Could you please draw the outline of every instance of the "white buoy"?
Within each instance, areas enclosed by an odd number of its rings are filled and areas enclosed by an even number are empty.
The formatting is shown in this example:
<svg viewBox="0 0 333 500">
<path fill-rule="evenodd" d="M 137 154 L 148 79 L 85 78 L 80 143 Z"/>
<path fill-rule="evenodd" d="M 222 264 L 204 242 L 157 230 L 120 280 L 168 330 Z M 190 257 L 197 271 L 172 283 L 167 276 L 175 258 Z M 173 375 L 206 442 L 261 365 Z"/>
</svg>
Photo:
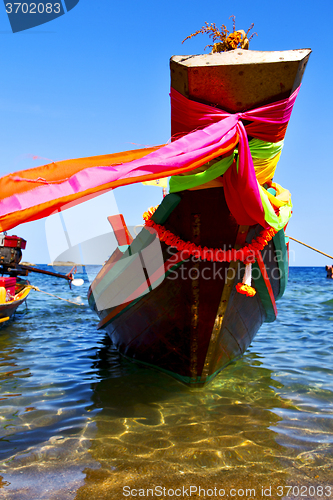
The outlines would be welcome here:
<svg viewBox="0 0 333 500">
<path fill-rule="evenodd" d="M 71 282 L 72 285 L 77 286 L 82 286 L 84 284 L 84 280 L 83 279 L 79 279 L 80 278 L 76 279 L 73 279 Z"/>
</svg>

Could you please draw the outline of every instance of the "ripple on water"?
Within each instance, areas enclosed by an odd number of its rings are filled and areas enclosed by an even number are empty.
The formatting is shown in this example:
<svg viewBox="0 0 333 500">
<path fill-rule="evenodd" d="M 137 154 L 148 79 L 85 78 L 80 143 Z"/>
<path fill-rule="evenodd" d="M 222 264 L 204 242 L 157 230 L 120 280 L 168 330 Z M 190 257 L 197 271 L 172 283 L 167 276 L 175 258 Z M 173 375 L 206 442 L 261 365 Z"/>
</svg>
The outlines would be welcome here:
<svg viewBox="0 0 333 500">
<path fill-rule="evenodd" d="M 136 488 L 159 484 L 173 487 L 194 484 L 202 486 L 244 487 L 275 486 L 293 483 L 315 485 L 332 483 L 333 455 L 333 419 L 332 372 L 333 335 L 329 323 L 333 308 L 332 285 L 317 270 L 292 269 L 287 292 L 280 302 L 278 320 L 273 324 L 264 325 L 246 355 L 228 367 L 204 390 L 191 390 L 166 376 L 128 362 L 120 357 L 110 346 L 107 338 L 96 331 L 96 316 L 86 307 L 79 308 L 34 294 L 31 298 L 28 311 L 2 329 L 0 336 L 0 452 L 1 462 L 0 490 L 9 499 L 114 499 L 123 498 L 122 488 L 126 483 Z M 70 298 L 72 292 L 63 290 L 56 281 L 51 281 L 50 292 Z M 43 282 L 36 277 L 36 285 L 43 289 Z"/>
</svg>

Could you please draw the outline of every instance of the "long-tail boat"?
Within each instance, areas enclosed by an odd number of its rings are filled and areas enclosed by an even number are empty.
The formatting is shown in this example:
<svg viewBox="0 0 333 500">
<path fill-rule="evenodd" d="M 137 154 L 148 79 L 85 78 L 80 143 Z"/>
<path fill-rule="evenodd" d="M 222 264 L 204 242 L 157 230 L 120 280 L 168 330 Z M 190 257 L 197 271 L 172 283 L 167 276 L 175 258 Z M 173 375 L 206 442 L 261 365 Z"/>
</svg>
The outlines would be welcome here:
<svg viewBox="0 0 333 500">
<path fill-rule="evenodd" d="M 173 56 L 171 62 L 172 145 L 187 139 L 188 146 L 181 154 L 191 154 L 198 167 L 170 178 L 170 192 L 156 209 L 145 214 L 146 226 L 133 241 L 122 217 L 110 217 L 119 245 L 92 284 L 88 300 L 100 317 L 98 328 L 105 328 L 114 344 L 123 355 L 163 371 L 190 385 L 203 385 L 247 349 L 263 322 L 274 321 L 277 313 L 275 301 L 283 295 L 288 278 L 288 256 L 284 230 L 291 213 L 290 193 L 271 181 L 280 155 L 291 110 L 311 51 L 307 49 L 281 52 L 260 52 L 237 49 L 229 52 L 192 56 Z M 190 142 L 202 139 L 192 135 L 211 135 L 211 141 L 225 141 L 213 154 L 207 153 L 204 165 L 192 152 L 194 147 Z M 161 253 L 151 248 L 158 238 L 161 244 Z M 211 147 L 208 139 L 204 147 Z"/>
<path fill-rule="evenodd" d="M 274 52 L 245 51 L 245 46 L 225 52 L 194 56 L 174 56 L 171 60 L 171 124 L 172 140 L 169 144 L 106 155 L 61 161 L 8 175 L 0 179 L 0 230 L 4 231 L 22 223 L 48 216 L 116 187 L 170 177 L 170 192 L 156 209 L 150 209 L 144 214 L 145 226 L 133 239 L 121 215 L 109 218 L 119 244 L 92 283 L 88 298 L 101 319 L 97 328 L 106 329 L 115 345 L 123 355 L 166 372 L 191 385 L 203 385 L 246 350 L 263 322 L 274 321 L 277 313 L 276 300 L 284 293 L 288 272 L 288 254 L 284 230 L 291 215 L 290 193 L 272 180 L 280 156 L 288 123 L 310 53 L 309 49 Z M 236 32 L 230 35 L 231 39 L 239 37 Z"/>
<path fill-rule="evenodd" d="M 23 304 L 26 300 L 31 290 L 30 284 L 27 280 L 23 280 L 15 280 L 13 295 L 7 298 L 2 294 L 0 289 L 0 324 L 7 322 L 15 313 L 18 307 Z M 2 288 L 6 287 L 1 287 Z"/>
<path fill-rule="evenodd" d="M 69 284 L 77 282 L 74 278 L 72 270 L 66 275 L 43 270 L 21 262 L 22 256 L 22 251 L 26 246 L 26 240 L 15 235 L 9 235 L 5 233 L 0 233 L 0 240 L 0 325 L 4 324 L 13 317 L 18 307 L 25 303 L 32 288 L 39 290 L 35 287 L 31 286 L 28 280 L 20 278 L 20 276 L 26 277 L 31 272 L 33 272 L 60 278 L 66 279 Z"/>
<path fill-rule="evenodd" d="M 327 275 L 327 278 L 333 278 L 333 266 L 331 265 L 326 265 L 325 267 Z"/>
</svg>

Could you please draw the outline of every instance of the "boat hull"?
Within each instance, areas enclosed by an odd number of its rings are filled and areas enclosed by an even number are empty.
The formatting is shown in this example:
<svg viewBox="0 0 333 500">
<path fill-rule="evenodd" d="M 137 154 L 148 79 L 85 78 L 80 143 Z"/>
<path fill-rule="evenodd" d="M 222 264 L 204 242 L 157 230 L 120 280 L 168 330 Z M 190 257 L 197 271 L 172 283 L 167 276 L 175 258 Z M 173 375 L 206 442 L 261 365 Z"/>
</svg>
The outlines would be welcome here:
<svg viewBox="0 0 333 500">
<path fill-rule="evenodd" d="M 151 274 L 148 268 L 156 256 L 148 258 L 145 273 L 146 285 L 140 284 L 139 273 L 134 278 L 136 266 L 133 255 L 128 253 L 122 257 L 119 248 L 112 256 L 92 285 L 89 295 L 90 304 L 100 317 L 99 328 L 104 328 L 119 351 L 127 357 L 162 370 L 191 385 L 204 385 L 227 365 L 245 352 L 264 321 L 274 321 L 277 313 L 275 300 L 282 296 L 287 282 L 288 262 L 284 231 L 280 230 L 256 258 L 257 262 L 252 267 L 252 284 L 258 293 L 252 297 L 240 294 L 235 288 L 244 276 L 244 264 L 237 262 L 198 261 L 191 259 L 179 259 L 170 253 L 172 247 L 161 243 L 165 271 L 163 280 L 157 266 Z M 229 52 L 194 56 L 175 56 L 170 59 L 171 87 L 185 98 L 233 113 L 241 112 L 288 98 L 299 87 L 311 50 L 307 49 L 278 52 L 261 52 L 238 49 Z M 178 193 L 179 199 L 174 205 L 165 198 L 161 204 L 166 206 L 161 220 L 154 220 L 185 242 L 190 242 L 198 246 L 225 250 L 241 248 L 256 239 L 263 229 L 259 226 L 239 226 L 229 211 L 222 186 L 223 178 L 219 176 L 213 183 Z M 186 108 L 171 113 L 171 133 L 173 140 L 189 133 L 201 126 L 197 116 Z M 210 167 L 208 163 L 182 175 L 198 174 Z M 141 251 L 137 236 L 130 247 L 129 252 Z M 287 122 L 283 122 L 283 126 L 275 138 L 277 142 L 283 139 Z M 150 242 L 143 229 L 142 241 Z M 145 257 L 141 255 L 141 262 L 145 263 Z"/>
<path fill-rule="evenodd" d="M 14 299 L 0 305 L 0 324 L 6 323 L 15 313 L 19 306 L 23 304 L 26 300 L 29 294 L 31 289 L 28 281 L 19 281 L 16 286 L 15 291 L 15 295 Z"/>
<path fill-rule="evenodd" d="M 242 355 L 251 343 L 263 322 L 270 319 L 258 292 L 253 298 L 237 293 L 235 286 L 243 279 L 244 265 L 238 262 L 210 262 L 191 258 L 182 260 L 167 272 L 162 282 L 143 295 L 121 305 L 107 308 L 98 307 L 93 292 L 89 296 L 90 306 L 95 309 L 101 319 L 100 326 L 107 331 L 113 343 L 121 354 L 131 359 L 159 369 L 190 385 L 200 386 L 209 381 L 228 364 Z M 223 187 L 196 191 L 185 191 L 179 194 L 180 201 L 165 221 L 164 226 L 185 241 L 192 241 L 198 245 L 228 250 L 252 241 L 263 229 L 259 226 L 247 227 L 238 225 L 230 213 L 224 198 Z M 273 240 L 262 253 L 275 299 L 281 291 L 280 273 Z M 175 257 L 169 247 L 162 243 L 162 250 L 164 262 Z M 104 294 L 119 286 L 116 275 Z M 109 261 L 119 259 L 118 249 Z M 114 268 L 110 268 L 110 273 L 114 272 Z"/>
</svg>

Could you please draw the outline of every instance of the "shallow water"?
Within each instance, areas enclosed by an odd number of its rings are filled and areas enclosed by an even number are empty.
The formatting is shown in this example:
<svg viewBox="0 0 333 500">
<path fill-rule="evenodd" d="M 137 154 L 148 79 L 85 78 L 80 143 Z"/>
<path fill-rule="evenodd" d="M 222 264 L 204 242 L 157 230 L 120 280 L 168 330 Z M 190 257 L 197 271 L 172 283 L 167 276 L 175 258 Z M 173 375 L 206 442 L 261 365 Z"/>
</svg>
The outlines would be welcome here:
<svg viewBox="0 0 333 500">
<path fill-rule="evenodd" d="M 105 334 L 96 330 L 97 319 L 87 306 L 76 306 L 36 292 L 30 292 L 27 311 L 23 306 L 14 320 L 0 329 L 0 498 L 23 500 L 153 498 L 333 498 L 333 280 L 327 280 L 325 268 L 291 268 L 288 289 L 278 305 L 279 313 L 277 322 L 263 326 L 244 357 L 229 366 L 204 390 L 189 389 L 167 376 L 123 359 L 113 350 Z M 43 290 L 86 304 L 87 284 L 71 292 L 60 280 L 30 275 L 31 282 Z"/>
</svg>

